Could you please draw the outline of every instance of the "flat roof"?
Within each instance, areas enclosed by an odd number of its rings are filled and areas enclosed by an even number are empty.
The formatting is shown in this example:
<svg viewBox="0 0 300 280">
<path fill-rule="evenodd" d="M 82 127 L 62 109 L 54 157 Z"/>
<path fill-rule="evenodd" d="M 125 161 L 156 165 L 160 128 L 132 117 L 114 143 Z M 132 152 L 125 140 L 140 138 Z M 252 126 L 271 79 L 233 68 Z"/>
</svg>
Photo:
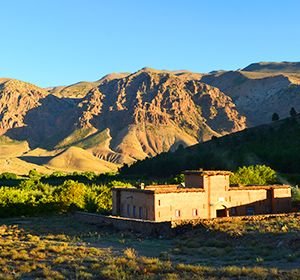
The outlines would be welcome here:
<svg viewBox="0 0 300 280">
<path fill-rule="evenodd" d="M 288 185 L 280 185 L 276 184 L 278 185 L 251 185 L 243 186 L 235 185 L 237 186 L 232 185 L 229 187 L 229 191 L 234 190 L 258 190 L 262 189 L 262 190 L 279 189 L 287 189 L 291 187 Z"/>
<path fill-rule="evenodd" d="M 145 189 L 135 188 L 131 187 L 131 188 L 118 187 L 114 187 L 113 190 L 119 190 L 127 192 L 136 192 L 152 194 L 169 193 L 176 193 L 197 192 L 204 192 L 206 191 L 202 188 L 193 188 L 183 187 L 180 185 L 150 185 L 143 188 Z M 287 189 L 291 187 L 288 185 L 268 185 L 262 186 L 264 185 L 240 186 L 233 186 L 231 185 L 228 190 L 228 191 L 232 191 L 261 190 L 282 189 Z"/>
<path fill-rule="evenodd" d="M 183 172 L 183 174 L 188 175 L 193 175 L 195 174 L 204 176 L 203 175 L 213 176 L 216 175 L 229 175 L 234 174 L 230 171 L 218 170 L 204 170 L 200 169 L 198 170 L 187 170 Z"/>
<path fill-rule="evenodd" d="M 180 185 L 149 185 L 151 186 L 147 186 L 143 189 L 137 188 L 113 188 L 113 190 L 119 190 L 129 192 L 137 192 L 153 194 L 166 193 L 177 193 L 196 192 L 204 192 L 206 191 L 202 188 L 185 188 Z"/>
</svg>

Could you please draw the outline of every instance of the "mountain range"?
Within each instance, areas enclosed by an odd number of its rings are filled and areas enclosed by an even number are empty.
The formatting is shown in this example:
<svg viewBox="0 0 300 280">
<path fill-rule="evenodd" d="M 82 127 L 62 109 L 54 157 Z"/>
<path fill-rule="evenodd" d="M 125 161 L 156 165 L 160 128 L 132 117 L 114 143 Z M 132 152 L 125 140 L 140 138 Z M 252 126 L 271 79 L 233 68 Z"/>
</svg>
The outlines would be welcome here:
<svg viewBox="0 0 300 280">
<path fill-rule="evenodd" d="M 50 88 L 42 88 L 19 80 L 2 78 L 0 84 L 0 172 L 9 171 L 22 174 L 32 169 L 48 173 L 58 170 L 65 171 L 89 171 L 104 172 L 115 171 L 125 163 L 130 164 L 138 160 L 154 156 L 163 152 L 174 151 L 181 147 L 189 146 L 209 140 L 213 137 L 219 137 L 262 124 L 269 123 L 274 112 L 282 118 L 288 116 L 291 108 L 300 109 L 300 63 L 281 62 L 283 63 L 255 63 L 236 71 L 216 71 L 206 74 L 194 73 L 187 71 L 169 71 L 144 68 L 134 73 L 118 73 L 108 75 L 95 82 L 81 82 L 68 86 L 61 86 Z"/>
</svg>

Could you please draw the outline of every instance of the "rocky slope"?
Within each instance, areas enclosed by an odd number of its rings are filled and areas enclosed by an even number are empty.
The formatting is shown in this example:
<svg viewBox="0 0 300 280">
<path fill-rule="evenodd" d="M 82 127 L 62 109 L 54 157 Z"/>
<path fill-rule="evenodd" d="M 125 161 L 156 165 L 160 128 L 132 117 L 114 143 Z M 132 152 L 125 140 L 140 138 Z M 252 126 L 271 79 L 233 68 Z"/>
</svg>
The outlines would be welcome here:
<svg viewBox="0 0 300 280">
<path fill-rule="evenodd" d="M 216 87 L 229 96 L 230 96 L 235 104 L 238 111 L 247 117 L 247 126 L 256 126 L 262 124 L 269 123 L 274 112 L 278 113 L 281 119 L 289 116 L 289 112 L 292 106 L 299 111 L 300 109 L 300 74 L 294 73 L 278 73 L 235 71 L 225 71 L 223 72 L 206 75 L 201 78 L 201 81 L 208 84 Z M 244 69 L 253 68 L 249 66 Z"/>
<path fill-rule="evenodd" d="M 1 83 L 0 94 L 1 117 L 0 124 L 2 134 L 16 141 L 27 141 L 30 149 L 40 148 L 55 151 L 53 157 L 61 154 L 60 158 L 67 154 L 70 158 L 70 152 L 63 152 L 73 146 L 81 147 L 96 158 L 118 164 L 128 163 L 164 152 L 177 149 L 178 145 L 188 146 L 209 139 L 213 136 L 218 136 L 244 129 L 246 120 L 244 116 L 240 115 L 231 99 L 218 89 L 200 82 L 201 75 L 182 71 L 173 72 L 156 70 L 145 68 L 133 74 L 118 74 L 108 75 L 96 82 L 90 83 L 85 82 L 67 87 L 52 88 L 47 91 L 26 83 L 14 80 L 6 80 Z M 25 157 L 28 163 L 41 163 L 35 157 Z M 45 155 L 49 161 L 42 161 L 44 165 L 53 166 L 53 162 L 58 163 Z M 92 156 L 89 160 L 89 167 L 92 160 Z"/>
<path fill-rule="evenodd" d="M 8 80 L 2 79 L 0 82 L 0 93 L 1 91 L 0 100 L 0 135 L 4 134 L 8 130 L 13 128 L 22 127 L 24 124 L 24 119 L 27 113 L 34 108 L 38 107 L 41 103 L 40 104 L 40 99 L 45 98 L 48 93 L 44 90 L 39 88 L 33 85 L 16 80 L 6 79 Z"/>
<path fill-rule="evenodd" d="M 245 118 L 240 116 L 231 100 L 219 90 L 195 80 L 190 80 L 181 76 L 149 69 L 143 69 L 135 73 L 122 78 L 104 82 L 98 87 L 89 92 L 79 105 L 82 110 L 78 124 L 82 127 L 93 127 L 100 131 L 107 130 L 109 141 L 106 146 L 116 152 L 134 159 L 139 159 L 169 150 L 175 150 L 180 143 L 185 146 L 210 139 L 213 134 L 218 136 L 245 128 Z"/>
</svg>

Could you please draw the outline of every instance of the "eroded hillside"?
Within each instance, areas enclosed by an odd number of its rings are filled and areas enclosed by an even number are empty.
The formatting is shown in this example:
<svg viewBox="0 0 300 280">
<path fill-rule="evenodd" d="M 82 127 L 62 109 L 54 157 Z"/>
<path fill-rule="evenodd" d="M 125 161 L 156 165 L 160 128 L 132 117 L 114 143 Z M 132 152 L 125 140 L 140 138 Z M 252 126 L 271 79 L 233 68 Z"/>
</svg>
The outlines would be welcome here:
<svg viewBox="0 0 300 280">
<path fill-rule="evenodd" d="M 247 117 L 247 126 L 256 126 L 262 124 L 270 123 L 273 112 L 279 114 L 280 118 L 284 118 L 289 116 L 289 112 L 292 107 L 296 108 L 298 111 L 300 108 L 300 74 L 296 73 L 254 72 L 238 71 L 229 71 L 202 76 L 201 81 L 216 87 L 232 98 L 239 112 Z"/>
<path fill-rule="evenodd" d="M 105 171 L 109 169 L 114 170 L 121 164 L 131 162 L 171 150 L 176 150 L 179 145 L 188 146 L 207 140 L 214 136 L 220 136 L 246 128 L 246 118 L 239 113 L 231 99 L 218 89 L 200 82 L 201 75 L 183 71 L 173 72 L 145 68 L 133 74 L 112 74 L 92 83 L 84 82 L 66 87 L 59 87 L 46 90 L 26 83 L 14 80 L 6 80 L 1 84 L 0 99 L 1 117 L 0 122 L 1 134 L 12 139 L 10 151 L 14 150 L 15 141 L 24 141 L 28 143 L 29 149 L 18 155 L 18 161 L 25 160 L 27 164 L 35 164 L 45 166 L 51 171 L 53 167 L 69 170 L 73 166 L 75 170 L 85 170 L 84 164 L 75 164 L 65 167 L 58 163 L 57 157 L 63 163 L 68 161 L 65 157 L 76 154 L 75 158 L 80 158 L 80 162 L 88 162 L 90 171 L 94 159 L 95 170 L 99 170 L 98 165 L 102 164 Z M 42 148 L 45 154 L 32 155 L 31 150 Z M 14 159 L 15 154 L 11 152 L 0 156 Z M 73 146 L 77 146 L 83 150 L 68 150 Z"/>
<path fill-rule="evenodd" d="M 17 166 L 20 171 L 24 162 L 24 173 L 33 168 L 45 170 L 51 172 L 55 169 L 80 171 L 93 170 L 100 172 L 115 170 L 124 163 L 130 164 L 135 161 L 154 156 L 163 152 L 174 151 L 180 146 L 188 146 L 209 140 L 214 136 L 218 137 L 271 121 L 271 116 L 275 111 L 282 118 L 288 116 L 291 107 L 300 110 L 300 76 L 297 63 L 256 63 L 248 66 L 241 71 L 218 71 L 207 74 L 201 74 L 184 71 L 162 71 L 149 68 L 144 68 L 134 73 L 119 73 L 107 75 L 94 82 L 80 82 L 72 85 L 43 89 L 31 84 L 11 79 L 0 79 L 0 135 L 5 136 L 0 144 L 0 171 L 12 171 Z"/>
</svg>

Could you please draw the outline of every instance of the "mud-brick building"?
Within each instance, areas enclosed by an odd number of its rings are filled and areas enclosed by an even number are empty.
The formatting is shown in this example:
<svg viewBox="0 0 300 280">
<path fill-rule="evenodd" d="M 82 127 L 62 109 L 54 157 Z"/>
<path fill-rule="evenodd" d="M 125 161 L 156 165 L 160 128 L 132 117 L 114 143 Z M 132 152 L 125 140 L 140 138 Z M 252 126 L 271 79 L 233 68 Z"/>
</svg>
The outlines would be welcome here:
<svg viewBox="0 0 300 280">
<path fill-rule="evenodd" d="M 185 178 L 185 185 L 164 185 L 148 186 L 140 189 L 132 188 L 113 188 L 113 215 L 130 218 L 157 221 L 167 221 L 183 219 L 211 218 L 229 216 L 237 216 L 261 214 L 282 213 L 291 211 L 291 188 L 287 185 L 251 186 L 229 186 L 229 177 L 232 172 L 224 171 L 211 171 L 193 170 L 184 172 Z"/>
</svg>

